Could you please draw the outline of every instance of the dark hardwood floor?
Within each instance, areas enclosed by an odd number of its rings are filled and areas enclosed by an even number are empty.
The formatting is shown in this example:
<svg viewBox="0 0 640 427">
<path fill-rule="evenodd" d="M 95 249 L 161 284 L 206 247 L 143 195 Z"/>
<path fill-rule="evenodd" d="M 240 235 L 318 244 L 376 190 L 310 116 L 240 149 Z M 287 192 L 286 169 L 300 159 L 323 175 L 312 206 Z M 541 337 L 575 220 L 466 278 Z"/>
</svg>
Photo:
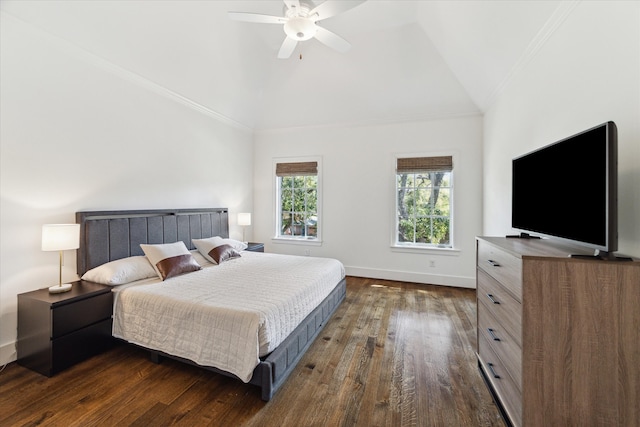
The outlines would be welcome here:
<svg viewBox="0 0 640 427">
<path fill-rule="evenodd" d="M 262 426 L 504 426 L 502 420 L 478 371 L 476 359 L 476 307 L 474 290 L 350 277 L 347 281 L 347 297 L 286 383 L 269 403 L 261 401 L 258 388 L 199 368 L 168 360 L 154 365 L 143 350 L 124 344 L 75 366 L 51 378 L 47 378 L 13 363 L 0 373 L 0 426 L 54 425 L 59 426 L 163 426 L 167 425 Z"/>
</svg>

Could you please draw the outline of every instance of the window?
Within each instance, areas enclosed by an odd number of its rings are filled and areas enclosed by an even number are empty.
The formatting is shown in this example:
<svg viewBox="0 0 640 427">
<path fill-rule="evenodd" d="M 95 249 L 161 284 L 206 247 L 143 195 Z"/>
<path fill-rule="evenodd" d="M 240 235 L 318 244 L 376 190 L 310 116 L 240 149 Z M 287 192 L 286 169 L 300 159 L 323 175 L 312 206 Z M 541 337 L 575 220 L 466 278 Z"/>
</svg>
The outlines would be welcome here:
<svg viewBox="0 0 640 427">
<path fill-rule="evenodd" d="M 397 158 L 396 163 L 396 189 L 397 193 L 396 216 L 396 233 L 395 245 L 402 246 L 451 248 L 452 211 L 451 207 L 453 196 L 452 175 L 453 165 L 451 156 L 441 156 L 439 157 L 427 157 Z"/>
<path fill-rule="evenodd" d="M 318 206 L 319 194 L 318 161 L 306 161 L 305 162 L 283 163 L 276 163 L 277 213 L 277 227 L 276 238 L 315 240 L 319 239 L 319 211 Z"/>
</svg>

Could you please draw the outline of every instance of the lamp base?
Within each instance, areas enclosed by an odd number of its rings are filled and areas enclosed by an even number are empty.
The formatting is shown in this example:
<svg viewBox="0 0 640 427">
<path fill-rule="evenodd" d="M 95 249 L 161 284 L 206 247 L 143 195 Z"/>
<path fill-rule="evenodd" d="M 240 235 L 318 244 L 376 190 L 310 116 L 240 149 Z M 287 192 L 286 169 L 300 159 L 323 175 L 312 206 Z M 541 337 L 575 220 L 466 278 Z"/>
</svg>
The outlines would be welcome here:
<svg viewBox="0 0 640 427">
<path fill-rule="evenodd" d="M 62 293 L 70 291 L 72 288 L 72 284 L 66 283 L 68 284 L 63 284 L 52 286 L 48 288 L 49 292 L 53 294 L 58 293 Z"/>
</svg>

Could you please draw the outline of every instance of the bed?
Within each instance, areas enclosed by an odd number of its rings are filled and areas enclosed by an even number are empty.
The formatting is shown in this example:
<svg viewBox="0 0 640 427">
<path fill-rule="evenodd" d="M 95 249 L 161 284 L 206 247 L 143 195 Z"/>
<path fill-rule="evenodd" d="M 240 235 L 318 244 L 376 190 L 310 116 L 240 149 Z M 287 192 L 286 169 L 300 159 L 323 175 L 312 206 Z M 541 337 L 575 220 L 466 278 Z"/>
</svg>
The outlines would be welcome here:
<svg viewBox="0 0 640 427">
<path fill-rule="evenodd" d="M 159 362 L 162 357 L 169 357 L 214 371 L 260 387 L 262 400 L 269 401 L 284 382 L 346 296 L 346 284 L 343 265 L 334 259 L 282 255 L 229 250 L 232 255 L 228 260 L 215 265 L 203 257 L 195 243 L 221 238 L 230 243 L 227 208 L 77 212 L 75 221 L 80 224 L 80 247 L 77 253 L 78 274 L 82 277 L 110 265 L 139 258 L 145 259 L 143 249 L 183 244 L 200 266 L 191 272 L 162 280 L 156 276 L 114 286 L 114 337 L 148 349 L 153 360 Z"/>
</svg>

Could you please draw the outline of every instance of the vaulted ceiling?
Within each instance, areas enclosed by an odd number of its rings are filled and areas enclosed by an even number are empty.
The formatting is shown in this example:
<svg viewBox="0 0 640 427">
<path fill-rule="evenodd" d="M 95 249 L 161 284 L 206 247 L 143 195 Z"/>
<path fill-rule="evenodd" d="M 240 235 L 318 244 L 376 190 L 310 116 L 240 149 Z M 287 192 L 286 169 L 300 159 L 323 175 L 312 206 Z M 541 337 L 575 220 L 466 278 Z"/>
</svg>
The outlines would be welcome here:
<svg viewBox="0 0 640 427">
<path fill-rule="evenodd" d="M 281 25 L 245 23 L 229 19 L 227 11 L 251 12 L 281 16 L 285 5 L 279 0 L 235 1 L 106 0 L 66 1 L 2 1 L 2 11 L 111 70 L 163 91 L 209 113 L 243 127 L 256 130 L 337 124 L 362 124 L 400 121 L 483 113 L 509 81 L 561 23 L 574 2 L 556 0 L 542 1 L 434 1 L 369 0 L 339 15 L 322 21 L 321 25 L 348 40 L 353 47 L 346 53 L 337 53 L 314 39 L 299 43 L 290 59 L 276 59 L 285 35 Z"/>
</svg>

